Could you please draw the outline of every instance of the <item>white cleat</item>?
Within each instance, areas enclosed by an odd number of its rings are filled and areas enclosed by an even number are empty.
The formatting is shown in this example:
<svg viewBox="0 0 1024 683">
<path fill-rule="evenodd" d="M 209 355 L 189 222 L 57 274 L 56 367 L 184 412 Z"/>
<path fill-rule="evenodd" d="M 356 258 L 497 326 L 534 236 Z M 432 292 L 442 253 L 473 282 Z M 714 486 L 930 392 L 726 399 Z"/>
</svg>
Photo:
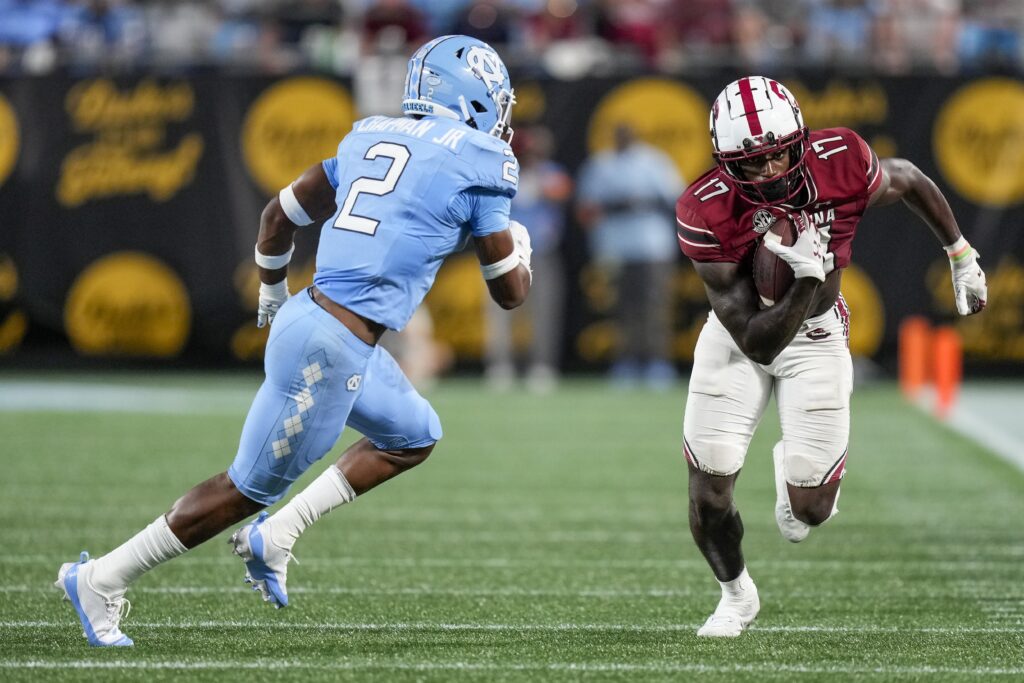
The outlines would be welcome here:
<svg viewBox="0 0 1024 683">
<path fill-rule="evenodd" d="M 773 458 L 777 498 L 775 508 L 775 515 L 778 527 L 782 536 L 787 540 L 793 543 L 798 543 L 804 540 L 808 536 L 811 526 L 795 518 L 793 514 L 788 492 L 787 484 L 783 469 L 784 452 L 783 454 L 783 442 L 778 442 L 773 449 Z"/>
<path fill-rule="evenodd" d="M 90 645 L 98 647 L 116 647 L 132 646 L 134 642 L 119 629 L 120 620 L 130 612 L 130 602 L 123 598 L 123 593 L 107 596 L 100 593 L 92 587 L 91 578 L 95 563 L 89 560 L 88 552 L 82 551 L 79 562 L 66 563 L 61 566 L 55 586 L 64 593 L 64 599 L 72 602 L 83 628 L 83 633 Z"/>
<path fill-rule="evenodd" d="M 751 580 L 748 585 L 737 595 L 723 595 L 715 611 L 697 632 L 698 637 L 737 637 L 755 620 L 760 608 L 760 603 L 756 587 Z"/>
<path fill-rule="evenodd" d="M 261 512 L 256 520 L 236 531 L 229 540 L 233 547 L 233 552 L 245 562 L 246 570 L 245 583 L 252 584 L 253 590 L 260 593 L 264 601 L 273 604 L 276 609 L 288 606 L 287 585 L 287 563 L 294 558 L 290 551 L 275 544 L 271 537 L 270 524 L 267 520 L 267 512 Z"/>
</svg>

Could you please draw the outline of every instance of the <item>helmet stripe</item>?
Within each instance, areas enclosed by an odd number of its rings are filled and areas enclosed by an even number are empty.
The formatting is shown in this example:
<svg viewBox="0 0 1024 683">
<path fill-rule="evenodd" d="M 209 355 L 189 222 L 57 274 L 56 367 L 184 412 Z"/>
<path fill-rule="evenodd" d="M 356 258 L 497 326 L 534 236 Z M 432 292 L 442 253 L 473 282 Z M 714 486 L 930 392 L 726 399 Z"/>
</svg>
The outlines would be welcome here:
<svg viewBox="0 0 1024 683">
<path fill-rule="evenodd" d="M 738 84 L 745 115 L 747 119 L 748 126 L 752 135 L 758 136 L 763 134 L 762 126 L 756 110 L 751 84 L 749 78 L 742 78 Z"/>
<path fill-rule="evenodd" d="M 458 36 L 452 35 L 446 35 L 438 38 L 424 46 L 421 50 L 423 54 L 420 60 L 419 76 L 416 85 L 416 99 L 421 98 L 421 86 L 423 78 L 422 72 L 425 67 L 426 60 L 432 50 L 442 43 Z"/>
</svg>

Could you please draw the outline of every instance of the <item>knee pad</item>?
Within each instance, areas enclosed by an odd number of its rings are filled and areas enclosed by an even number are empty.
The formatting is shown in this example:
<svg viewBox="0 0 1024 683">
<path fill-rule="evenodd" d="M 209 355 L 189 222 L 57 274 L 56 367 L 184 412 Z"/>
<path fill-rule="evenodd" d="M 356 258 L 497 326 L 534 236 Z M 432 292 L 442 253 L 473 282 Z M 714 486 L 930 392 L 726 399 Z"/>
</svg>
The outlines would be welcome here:
<svg viewBox="0 0 1024 683">
<path fill-rule="evenodd" d="M 696 438 L 692 440 L 684 435 L 684 453 L 688 461 L 696 468 L 708 474 L 719 476 L 727 476 L 735 473 L 742 468 L 747 448 L 745 443 L 740 443 L 740 439 L 716 440 Z"/>
<path fill-rule="evenodd" d="M 374 446 L 382 450 L 401 450 L 425 447 L 434 444 L 442 438 L 443 434 L 439 417 L 427 400 L 419 398 L 413 410 L 408 410 L 394 416 L 385 422 L 381 421 L 363 433 Z"/>
<path fill-rule="evenodd" d="M 830 482 L 840 480 L 845 473 L 845 464 L 847 453 L 845 449 L 839 457 L 828 456 L 820 451 L 804 449 L 787 445 L 784 471 L 787 482 L 797 487 L 811 488 L 821 486 Z"/>
</svg>

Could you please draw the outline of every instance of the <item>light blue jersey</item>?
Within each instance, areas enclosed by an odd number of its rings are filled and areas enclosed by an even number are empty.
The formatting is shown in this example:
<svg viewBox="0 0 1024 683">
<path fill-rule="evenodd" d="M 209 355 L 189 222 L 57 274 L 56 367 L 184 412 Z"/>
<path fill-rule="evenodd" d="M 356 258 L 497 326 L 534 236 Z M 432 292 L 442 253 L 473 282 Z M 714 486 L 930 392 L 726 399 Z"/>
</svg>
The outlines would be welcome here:
<svg viewBox="0 0 1024 683">
<path fill-rule="evenodd" d="M 464 245 L 469 235 L 480 237 L 508 228 L 510 201 L 516 192 L 518 165 L 507 142 L 450 119 L 431 117 L 421 119 L 375 116 L 358 121 L 339 145 L 337 156 L 322 163 L 325 171 L 336 191 L 337 213 L 322 227 L 314 283 L 327 297 L 361 315 L 395 330 L 402 329 L 427 293 L 444 258 Z"/>
<path fill-rule="evenodd" d="M 443 36 L 426 43 L 411 57 L 402 107 L 407 118 L 371 117 L 357 122 L 338 147 L 337 156 L 322 163 L 335 192 L 337 211 L 322 227 L 314 283 L 327 297 L 364 317 L 396 330 L 403 328 L 431 286 L 444 257 L 461 248 L 471 235 L 481 237 L 509 228 L 510 203 L 518 184 L 518 165 L 502 135 L 506 133 L 514 96 L 506 68 L 491 47 L 468 36 Z M 227 473 L 239 492 L 266 506 L 279 501 L 298 477 L 331 450 L 346 425 L 360 431 L 378 451 L 414 451 L 422 458 L 442 436 L 440 419 L 427 400 L 419 394 L 384 348 L 366 343 L 313 299 L 312 287 L 285 300 L 273 321 L 265 353 L 265 378 L 244 424 L 237 454 Z"/>
</svg>

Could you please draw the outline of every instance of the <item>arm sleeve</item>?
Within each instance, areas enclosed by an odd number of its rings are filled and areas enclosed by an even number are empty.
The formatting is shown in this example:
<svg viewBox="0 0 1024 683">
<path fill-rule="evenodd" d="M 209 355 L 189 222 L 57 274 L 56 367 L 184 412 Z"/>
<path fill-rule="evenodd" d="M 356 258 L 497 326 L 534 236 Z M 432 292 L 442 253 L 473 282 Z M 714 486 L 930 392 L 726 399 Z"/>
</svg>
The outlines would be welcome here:
<svg viewBox="0 0 1024 683">
<path fill-rule="evenodd" d="M 469 226 L 473 235 L 479 238 L 508 228 L 510 219 L 511 198 L 507 193 L 473 186 L 456 194 L 449 203 L 449 209 L 452 218 L 457 224 Z"/>
<path fill-rule="evenodd" d="M 337 157 L 331 157 L 333 158 L 326 159 L 322 162 L 322 166 L 329 181 L 333 188 L 337 189 L 339 181 L 337 177 L 338 163 Z"/>
<path fill-rule="evenodd" d="M 681 250 L 687 257 L 698 262 L 716 262 L 729 261 L 717 237 L 700 216 L 685 205 L 685 195 L 676 204 L 676 218 L 677 240 Z"/>
</svg>

